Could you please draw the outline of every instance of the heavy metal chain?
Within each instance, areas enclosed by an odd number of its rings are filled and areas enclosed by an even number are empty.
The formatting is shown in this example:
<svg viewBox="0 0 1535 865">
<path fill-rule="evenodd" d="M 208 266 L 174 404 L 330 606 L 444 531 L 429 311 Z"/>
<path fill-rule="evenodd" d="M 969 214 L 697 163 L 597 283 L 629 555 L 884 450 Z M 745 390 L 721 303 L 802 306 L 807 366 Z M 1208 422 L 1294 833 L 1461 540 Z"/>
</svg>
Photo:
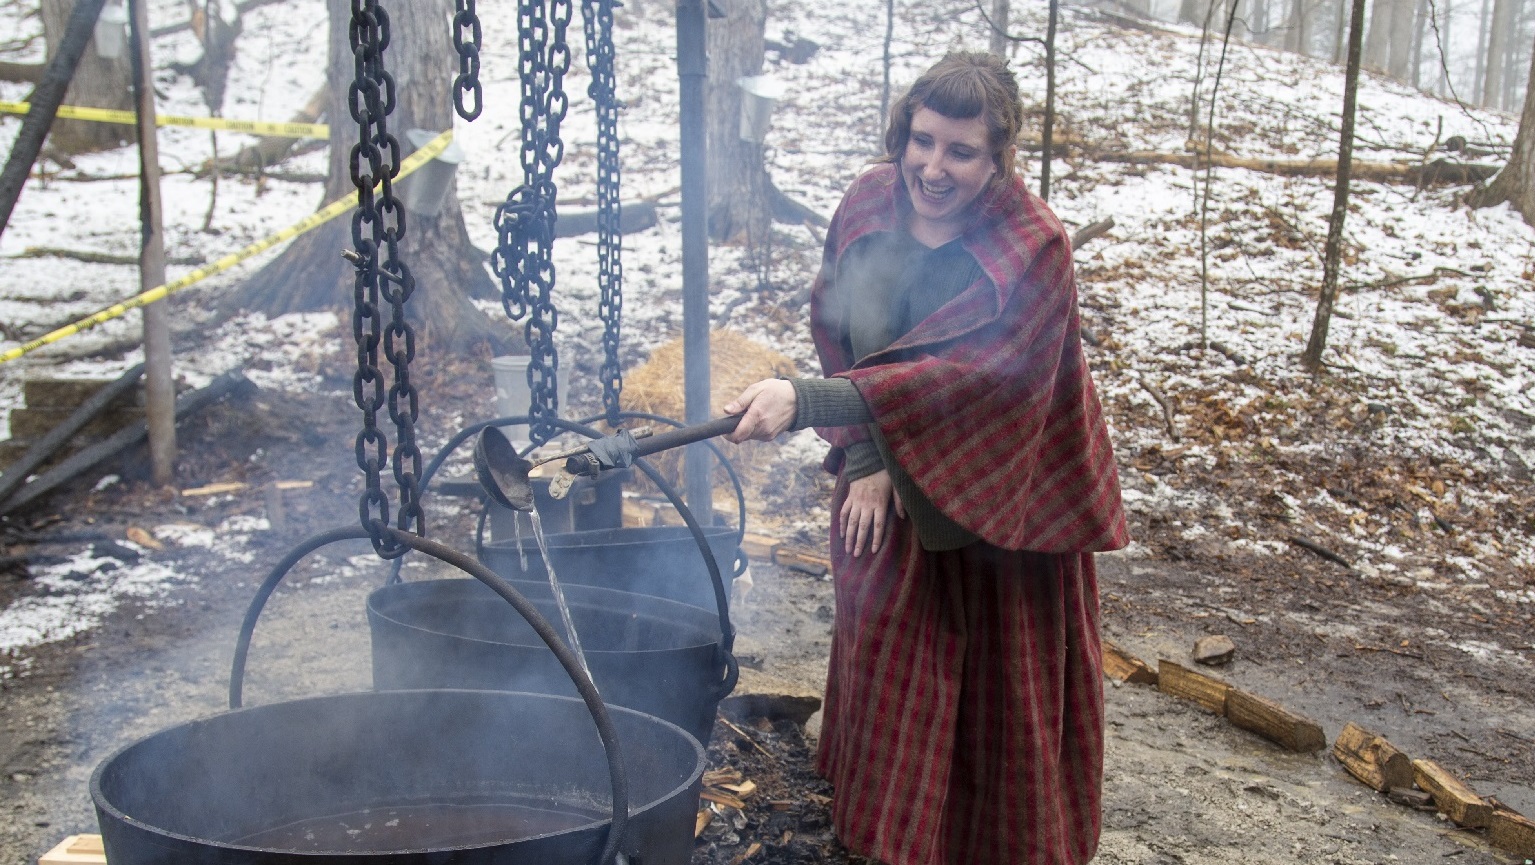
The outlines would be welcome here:
<svg viewBox="0 0 1535 865">
<path fill-rule="evenodd" d="M 572 16 L 572 0 L 520 0 L 518 16 L 522 138 L 520 153 L 523 181 L 497 210 L 493 221 L 498 232 L 498 246 L 492 257 L 493 269 L 501 280 L 504 310 L 515 321 L 526 316 L 525 335 L 531 357 L 528 372 L 531 395 L 530 413 L 535 419 L 528 436 L 537 445 L 547 441 L 559 431 L 551 424 L 537 420 L 558 416 L 557 378 L 558 360 L 553 338 L 559 319 L 551 298 L 556 274 L 552 259 L 557 190 L 552 173 L 564 157 L 559 128 L 569 107 L 563 81 L 572 60 L 565 35 Z"/>
<path fill-rule="evenodd" d="M 365 418 L 355 444 L 357 461 L 367 480 L 358 506 L 362 525 L 370 532 L 375 550 L 384 558 L 397 558 L 410 548 L 392 541 L 384 530 L 390 524 L 389 501 L 382 488 L 381 473 L 390 453 L 387 437 L 377 424 L 378 409 L 386 405 L 399 437 L 391 462 L 400 497 L 397 528 L 425 535 L 425 522 L 418 492 L 423 460 L 413 432 L 418 413 L 418 395 L 409 377 L 409 365 L 415 353 L 414 332 L 406 317 L 406 304 L 415 287 L 412 275 L 398 253 L 406 228 L 405 210 L 393 192 L 393 181 L 399 170 L 401 151 L 398 140 L 387 131 L 387 118 L 396 104 L 395 81 L 384 67 L 383 54 L 390 41 L 389 16 L 375 0 L 353 0 L 349 38 L 354 57 L 354 79 L 348 90 L 348 107 L 360 135 L 349 156 L 350 175 L 359 195 L 351 226 L 353 249 L 347 256 L 355 267 L 353 327 L 359 366 L 354 377 L 354 397 Z M 386 391 L 378 360 L 380 342 L 394 370 L 394 384 Z M 379 297 L 391 306 L 390 322 L 385 328 Z"/>
<path fill-rule="evenodd" d="M 604 325 L 603 339 L 604 359 L 600 369 L 605 412 L 610 422 L 617 425 L 622 384 L 619 350 L 622 313 L 622 289 L 619 139 L 617 129 L 618 110 L 621 106 L 616 97 L 615 52 L 613 38 L 613 9 L 620 5 L 616 0 L 583 0 L 582 5 L 588 66 L 593 76 L 587 92 L 596 105 L 598 123 L 597 160 L 599 316 Z"/>
<path fill-rule="evenodd" d="M 482 31 L 475 7 L 475 0 L 457 0 L 453 31 L 453 46 L 459 57 L 459 73 L 454 82 L 454 101 L 457 114 L 468 121 L 473 121 L 481 114 L 483 107 L 483 88 L 479 78 Z M 472 97 L 466 105 L 466 96 Z"/>
</svg>

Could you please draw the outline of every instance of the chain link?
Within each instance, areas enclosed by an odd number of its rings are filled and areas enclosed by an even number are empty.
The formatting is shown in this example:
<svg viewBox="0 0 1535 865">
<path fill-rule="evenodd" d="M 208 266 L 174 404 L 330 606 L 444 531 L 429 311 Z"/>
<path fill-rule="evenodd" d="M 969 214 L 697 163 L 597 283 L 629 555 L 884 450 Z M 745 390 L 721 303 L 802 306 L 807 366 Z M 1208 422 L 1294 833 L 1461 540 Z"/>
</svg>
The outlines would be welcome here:
<svg viewBox="0 0 1535 865">
<path fill-rule="evenodd" d="M 388 436 L 378 427 L 378 410 L 385 406 L 396 427 L 398 443 L 393 455 L 393 472 L 399 491 L 398 529 L 425 535 L 425 522 L 418 489 L 423 460 L 413 432 L 418 413 L 418 394 L 409 377 L 409 365 L 415 354 L 414 332 L 406 317 L 406 305 L 414 289 L 414 281 L 398 250 L 406 230 L 405 210 L 392 191 L 402 154 L 398 140 L 388 132 L 387 118 L 396 104 L 395 81 L 384 68 L 383 53 L 390 41 L 389 17 L 375 0 L 352 0 L 349 39 L 354 56 L 354 79 L 348 90 L 349 112 L 358 125 L 358 141 L 348 156 L 350 175 L 359 197 L 351 225 L 353 249 L 347 257 L 355 265 L 353 330 L 358 349 L 353 398 L 363 413 L 363 424 L 355 443 L 356 458 L 365 475 L 365 489 L 358 504 L 361 523 L 370 533 L 376 553 L 385 558 L 397 558 L 410 548 L 392 541 L 384 530 L 390 523 L 389 502 L 380 477 L 389 455 Z M 394 385 L 386 389 L 378 358 L 380 344 L 394 372 Z M 380 299 L 390 305 L 390 320 L 385 327 Z"/>
<path fill-rule="evenodd" d="M 622 375 L 619 353 L 622 312 L 621 216 L 619 146 L 617 118 L 621 104 L 616 97 L 615 51 L 613 37 L 613 10 L 620 5 L 616 0 L 582 0 L 587 58 L 592 77 L 588 93 L 595 103 L 598 122 L 597 150 L 598 248 L 599 316 L 604 326 L 602 341 L 604 353 L 599 375 L 602 383 L 604 408 L 609 421 L 616 426 L 621 408 Z"/>
<path fill-rule="evenodd" d="M 528 377 L 531 394 L 529 438 L 536 444 L 542 444 L 559 432 L 552 424 L 540 420 L 558 415 L 557 375 L 559 362 L 553 337 L 559 321 L 552 297 L 556 272 L 552 259 L 557 189 L 552 174 L 563 158 L 564 147 L 559 128 L 569 107 L 563 81 L 572 60 L 565 35 L 573 13 L 572 0 L 520 0 L 518 16 L 522 138 L 519 155 L 524 180 L 496 210 L 494 221 L 499 243 L 492 257 L 493 269 L 502 282 L 503 307 L 512 320 L 528 319 L 523 329 L 530 354 Z"/>
<path fill-rule="evenodd" d="M 454 101 L 457 114 L 468 121 L 474 121 L 483 111 L 483 88 L 479 79 L 482 32 L 475 5 L 475 0 L 457 0 L 453 32 L 453 46 L 459 57 L 459 72 L 454 85 Z M 472 108 L 466 106 L 465 95 L 472 95 Z"/>
</svg>

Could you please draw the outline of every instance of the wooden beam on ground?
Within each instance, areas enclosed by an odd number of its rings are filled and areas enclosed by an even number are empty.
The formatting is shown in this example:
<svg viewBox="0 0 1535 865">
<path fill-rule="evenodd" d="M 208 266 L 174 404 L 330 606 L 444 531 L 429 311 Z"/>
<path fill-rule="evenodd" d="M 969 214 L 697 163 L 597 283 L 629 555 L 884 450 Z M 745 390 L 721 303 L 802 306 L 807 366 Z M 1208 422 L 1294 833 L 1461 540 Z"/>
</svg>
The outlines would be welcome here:
<svg viewBox="0 0 1535 865">
<path fill-rule="evenodd" d="M 743 534 L 740 546 L 744 554 L 751 560 L 758 561 L 772 562 L 776 551 L 780 546 L 779 540 L 768 536 L 748 532 Z"/>
<path fill-rule="evenodd" d="M 1158 687 L 1162 692 L 1194 702 L 1219 715 L 1225 715 L 1227 696 L 1231 686 L 1218 679 L 1189 669 L 1173 661 L 1161 659 L 1158 664 Z"/>
<path fill-rule="evenodd" d="M 816 576 L 824 576 L 830 569 L 831 565 L 830 558 L 817 552 L 785 547 L 778 547 L 774 554 L 774 563 Z"/>
<path fill-rule="evenodd" d="M 1287 709 L 1276 702 L 1235 688 L 1230 688 L 1226 695 L 1225 706 L 1227 719 L 1234 725 L 1255 733 L 1294 753 L 1309 753 L 1324 749 L 1327 745 L 1326 737 L 1320 725 Z"/>
<path fill-rule="evenodd" d="M 1523 859 L 1535 859 L 1535 822 L 1515 812 L 1497 808 L 1491 816 L 1488 829 L 1488 839 L 1494 846 Z"/>
<path fill-rule="evenodd" d="M 1432 760 L 1420 759 L 1412 761 L 1414 779 L 1418 786 L 1431 795 L 1437 808 L 1458 825 L 1469 828 L 1488 828 L 1494 809 L 1468 786 Z"/>
<path fill-rule="evenodd" d="M 1394 788 L 1409 788 L 1413 783 L 1413 770 L 1411 760 L 1387 740 L 1373 732 L 1350 722 L 1342 730 L 1334 743 L 1332 753 L 1351 775 L 1378 792 L 1384 793 Z"/>
<path fill-rule="evenodd" d="M 1142 660 L 1130 654 L 1111 641 L 1103 640 L 1102 651 L 1104 674 L 1113 681 L 1135 684 L 1157 685 L 1158 681 L 1158 673 Z"/>
</svg>

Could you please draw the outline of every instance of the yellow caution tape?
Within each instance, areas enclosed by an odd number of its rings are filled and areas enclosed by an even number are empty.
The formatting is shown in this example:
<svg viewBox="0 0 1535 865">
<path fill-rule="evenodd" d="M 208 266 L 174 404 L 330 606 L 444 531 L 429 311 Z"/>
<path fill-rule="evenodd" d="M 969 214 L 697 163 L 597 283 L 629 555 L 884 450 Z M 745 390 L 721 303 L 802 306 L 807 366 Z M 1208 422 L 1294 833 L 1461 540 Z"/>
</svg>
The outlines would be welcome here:
<svg viewBox="0 0 1535 865">
<path fill-rule="evenodd" d="M 156 115 L 157 126 L 180 126 L 233 131 L 273 137 L 312 138 L 329 138 L 329 125 L 289 122 L 278 123 L 207 117 L 189 117 Z M 132 125 L 137 123 L 135 112 L 130 111 L 70 106 L 60 106 L 57 111 L 58 118 Z M 31 103 L 0 101 L 0 113 L 28 114 Z"/>
<path fill-rule="evenodd" d="M 0 363 L 14 360 L 42 347 L 82 332 L 144 306 L 163 299 L 213 275 L 226 271 L 241 262 L 323 224 L 356 206 L 356 192 L 329 204 L 319 211 L 269 237 L 250 245 L 207 266 L 199 268 L 176 280 L 151 289 L 129 299 L 0 354 Z M 443 152 L 452 140 L 452 130 L 444 132 L 402 161 L 396 180 L 406 177 Z"/>
</svg>

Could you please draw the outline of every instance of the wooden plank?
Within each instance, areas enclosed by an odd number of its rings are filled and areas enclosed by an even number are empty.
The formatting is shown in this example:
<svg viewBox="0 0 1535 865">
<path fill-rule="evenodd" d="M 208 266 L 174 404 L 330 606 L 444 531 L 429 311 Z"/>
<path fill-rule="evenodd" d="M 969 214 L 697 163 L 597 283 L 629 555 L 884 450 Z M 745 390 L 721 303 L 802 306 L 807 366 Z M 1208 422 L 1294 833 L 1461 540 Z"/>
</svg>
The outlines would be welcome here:
<svg viewBox="0 0 1535 865">
<path fill-rule="evenodd" d="M 1410 759 L 1387 740 L 1373 732 L 1350 722 L 1342 730 L 1334 743 L 1332 753 L 1351 775 L 1378 792 L 1387 792 L 1394 788 L 1410 788 L 1413 783 L 1413 771 Z"/>
<path fill-rule="evenodd" d="M 1192 701 L 1217 714 L 1224 715 L 1226 711 L 1226 699 L 1230 686 L 1218 679 L 1189 669 L 1175 662 L 1160 658 L 1158 665 L 1158 689 L 1165 693 Z"/>
<path fill-rule="evenodd" d="M 831 565 L 829 557 L 819 553 L 803 549 L 780 546 L 775 552 L 773 561 L 782 566 L 819 576 L 825 575 L 830 569 Z"/>
<path fill-rule="evenodd" d="M 1158 672 L 1141 660 L 1110 641 L 1104 640 L 1102 644 L 1104 674 L 1113 681 L 1139 684 L 1156 685 L 1158 680 Z"/>
<path fill-rule="evenodd" d="M 1412 761 L 1415 783 L 1433 797 L 1436 807 L 1458 825 L 1469 828 L 1487 828 L 1491 821 L 1493 808 L 1468 786 L 1432 760 L 1419 759 Z"/>
<path fill-rule="evenodd" d="M 181 490 L 179 494 L 183 497 L 198 497 L 241 492 L 250 489 L 250 484 L 242 482 L 221 482 L 198 487 Z"/>
<path fill-rule="evenodd" d="M 1307 753 L 1321 750 L 1327 746 L 1326 736 L 1319 724 L 1289 710 L 1272 700 L 1231 687 L 1225 697 L 1226 718 L 1234 725 L 1258 734 L 1292 752 Z"/>
<path fill-rule="evenodd" d="M 99 834 L 70 835 L 38 859 L 38 865 L 103 865 L 106 861 L 102 839 Z"/>
<path fill-rule="evenodd" d="M 1490 842 L 1495 846 L 1518 857 L 1526 859 L 1535 859 L 1535 822 L 1513 811 L 1496 809 L 1489 820 L 1488 835 Z"/>
<path fill-rule="evenodd" d="M 769 536 L 748 532 L 743 534 L 740 546 L 743 552 L 751 559 L 756 561 L 773 562 L 775 551 L 781 546 L 777 539 Z"/>
</svg>

